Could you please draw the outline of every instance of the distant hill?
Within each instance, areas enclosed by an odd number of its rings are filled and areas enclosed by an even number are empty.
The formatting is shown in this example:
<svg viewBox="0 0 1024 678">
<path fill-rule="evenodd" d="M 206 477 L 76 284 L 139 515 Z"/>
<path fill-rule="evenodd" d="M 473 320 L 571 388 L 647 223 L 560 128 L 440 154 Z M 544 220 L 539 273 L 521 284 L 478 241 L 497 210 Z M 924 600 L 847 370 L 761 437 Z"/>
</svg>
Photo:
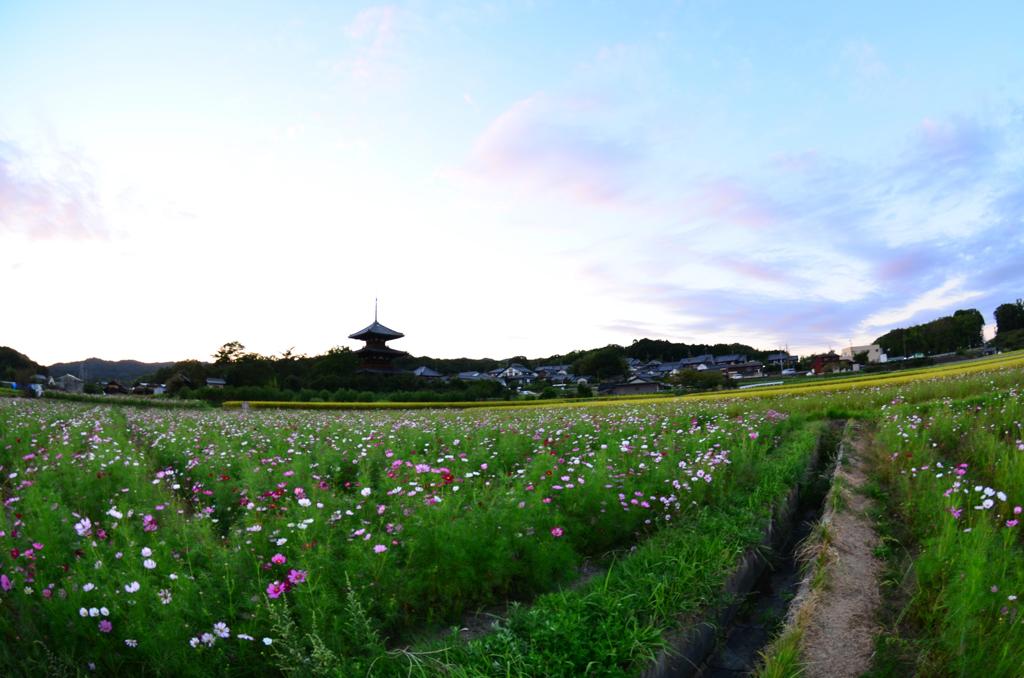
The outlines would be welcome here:
<svg viewBox="0 0 1024 678">
<path fill-rule="evenodd" d="M 47 374 L 47 369 L 29 358 L 25 355 L 12 348 L 4 346 L 0 348 L 0 379 L 14 381 L 19 373 L 30 371 L 34 374 Z"/>
<path fill-rule="evenodd" d="M 109 361 L 97 358 L 90 358 L 85 360 L 65 363 L 57 363 L 49 366 L 50 374 L 56 378 L 65 374 L 71 374 L 78 377 L 83 370 L 86 382 L 118 380 L 126 382 L 144 375 L 150 374 L 162 368 L 173 366 L 174 361 L 153 363 L 146 363 L 134 360 Z"/>
</svg>

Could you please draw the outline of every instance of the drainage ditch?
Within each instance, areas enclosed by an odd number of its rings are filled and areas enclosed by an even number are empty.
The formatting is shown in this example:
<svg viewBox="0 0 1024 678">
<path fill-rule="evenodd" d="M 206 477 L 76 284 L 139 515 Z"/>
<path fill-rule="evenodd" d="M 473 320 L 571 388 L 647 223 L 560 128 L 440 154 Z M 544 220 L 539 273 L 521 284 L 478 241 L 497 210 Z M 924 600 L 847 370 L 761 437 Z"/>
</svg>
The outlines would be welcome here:
<svg viewBox="0 0 1024 678">
<path fill-rule="evenodd" d="M 767 560 L 753 551 L 741 560 L 739 569 L 726 584 L 726 591 L 740 597 L 735 603 L 709 613 L 708 621 L 691 630 L 685 643 L 674 643 L 676 653 L 661 653 L 642 678 L 689 678 L 693 676 L 704 678 L 736 678 L 749 675 L 758 665 L 765 646 L 780 633 L 801 580 L 797 548 L 821 518 L 846 420 L 831 420 L 805 482 L 789 496 L 781 519 L 767 531 L 764 542 Z"/>
</svg>

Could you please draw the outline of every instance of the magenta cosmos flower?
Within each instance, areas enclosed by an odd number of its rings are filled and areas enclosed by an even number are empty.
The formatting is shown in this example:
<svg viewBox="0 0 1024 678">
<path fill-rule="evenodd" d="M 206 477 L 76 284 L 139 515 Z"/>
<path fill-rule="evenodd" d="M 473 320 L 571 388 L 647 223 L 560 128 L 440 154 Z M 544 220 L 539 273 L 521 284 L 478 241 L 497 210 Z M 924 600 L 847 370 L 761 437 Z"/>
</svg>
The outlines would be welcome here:
<svg viewBox="0 0 1024 678">
<path fill-rule="evenodd" d="M 101 632 L 108 633 L 112 630 L 112 625 L 110 621 L 106 620 L 99 621 L 99 629 Z"/>
<path fill-rule="evenodd" d="M 288 576 L 288 580 L 293 584 L 297 584 L 306 582 L 306 572 L 301 570 L 297 570 L 290 570 Z"/>
<path fill-rule="evenodd" d="M 12 583 L 6 574 L 0 576 L 0 586 L 4 590 L 11 590 L 13 585 Z"/>
<path fill-rule="evenodd" d="M 269 597 L 274 599 L 278 598 L 281 594 L 285 592 L 286 588 L 280 581 L 275 581 L 267 587 L 267 593 Z"/>
<path fill-rule="evenodd" d="M 271 561 L 276 564 L 284 564 L 287 560 L 285 556 L 279 553 L 271 557 Z"/>
<path fill-rule="evenodd" d="M 564 534 L 564 530 L 560 527 L 557 526 L 551 529 L 551 534 L 556 537 L 560 537 Z"/>
</svg>

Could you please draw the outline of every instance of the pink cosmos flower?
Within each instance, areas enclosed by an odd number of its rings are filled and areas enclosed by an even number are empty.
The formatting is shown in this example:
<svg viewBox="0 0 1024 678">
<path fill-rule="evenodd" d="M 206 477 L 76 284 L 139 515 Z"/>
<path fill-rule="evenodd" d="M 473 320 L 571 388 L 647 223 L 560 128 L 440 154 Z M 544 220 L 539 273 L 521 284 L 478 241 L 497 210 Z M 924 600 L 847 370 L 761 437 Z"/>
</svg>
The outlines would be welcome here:
<svg viewBox="0 0 1024 678">
<path fill-rule="evenodd" d="M 3 590 L 7 591 L 12 589 L 13 585 L 12 583 L 6 574 L 0 576 L 0 586 Z"/>
<path fill-rule="evenodd" d="M 551 534 L 556 537 L 560 537 L 564 535 L 564 530 L 560 527 L 555 527 L 551 529 Z"/>
<path fill-rule="evenodd" d="M 99 621 L 99 629 L 101 632 L 108 633 L 112 630 L 112 625 L 110 621 L 106 620 Z"/>
<path fill-rule="evenodd" d="M 269 597 L 275 599 L 279 597 L 286 590 L 283 584 L 279 581 L 275 581 L 268 586 L 266 590 Z"/>
<path fill-rule="evenodd" d="M 279 553 L 271 557 L 271 561 L 276 564 L 284 564 L 286 561 L 286 557 Z"/>
<path fill-rule="evenodd" d="M 1014 513 L 1015 515 L 1019 515 L 1022 511 L 1023 510 L 1021 506 L 1016 506 L 1014 509 Z"/>
<path fill-rule="evenodd" d="M 301 570 L 297 570 L 290 570 L 288 576 L 288 580 L 293 584 L 297 584 L 306 582 L 306 572 Z"/>
<path fill-rule="evenodd" d="M 374 552 L 378 554 L 383 552 L 387 550 L 387 547 L 383 545 L 374 545 Z"/>
</svg>

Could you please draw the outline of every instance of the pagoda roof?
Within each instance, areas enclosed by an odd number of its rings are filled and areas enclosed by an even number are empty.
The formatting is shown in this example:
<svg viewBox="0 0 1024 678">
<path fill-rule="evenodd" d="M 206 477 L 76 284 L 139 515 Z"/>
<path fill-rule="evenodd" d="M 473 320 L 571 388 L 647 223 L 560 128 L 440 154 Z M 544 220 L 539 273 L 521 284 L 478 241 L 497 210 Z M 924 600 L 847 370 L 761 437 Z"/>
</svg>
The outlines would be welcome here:
<svg viewBox="0 0 1024 678">
<path fill-rule="evenodd" d="M 372 355 L 394 357 L 408 356 L 409 354 L 404 351 L 393 349 L 389 347 L 366 346 L 353 352 L 358 355 Z"/>
<path fill-rule="evenodd" d="M 404 337 L 404 334 L 397 332 L 386 327 L 375 320 L 373 324 L 353 334 L 349 335 L 350 338 L 361 340 L 378 337 L 386 339 L 396 339 Z"/>
</svg>

